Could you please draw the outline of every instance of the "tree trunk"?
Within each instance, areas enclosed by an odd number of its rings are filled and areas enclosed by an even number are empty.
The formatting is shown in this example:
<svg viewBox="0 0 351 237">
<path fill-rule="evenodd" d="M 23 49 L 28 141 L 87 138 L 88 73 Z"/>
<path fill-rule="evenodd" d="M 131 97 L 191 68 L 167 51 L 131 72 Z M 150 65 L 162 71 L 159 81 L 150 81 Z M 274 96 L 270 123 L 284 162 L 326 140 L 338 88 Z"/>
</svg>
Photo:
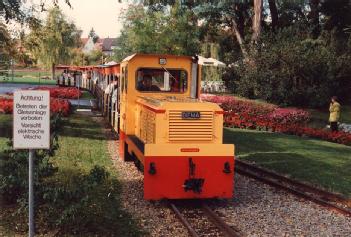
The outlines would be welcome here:
<svg viewBox="0 0 351 237">
<path fill-rule="evenodd" d="M 270 12 L 272 23 L 271 25 L 273 30 L 274 31 L 278 25 L 278 13 L 275 0 L 268 0 Z"/>
<path fill-rule="evenodd" d="M 319 7 L 318 7 L 320 0 L 310 0 L 310 8 L 311 10 L 309 16 L 312 27 L 312 36 L 315 38 L 317 38 L 319 34 L 320 30 L 319 19 Z"/>
<path fill-rule="evenodd" d="M 238 30 L 241 35 L 244 35 L 245 25 L 244 9 L 239 5 L 237 5 L 236 8 L 236 13 L 237 17 L 236 21 Z"/>
<path fill-rule="evenodd" d="M 233 28 L 236 38 L 238 42 L 243 55 L 246 60 L 249 60 L 249 56 L 247 52 L 246 48 L 243 41 L 242 35 L 241 35 L 236 22 L 234 18 L 232 24 L 233 24 Z"/>
<path fill-rule="evenodd" d="M 261 32 L 262 11 L 263 7 L 263 0 L 254 0 L 254 12 L 252 28 L 253 30 L 252 39 L 251 37 L 252 42 L 256 42 L 258 39 Z"/>
<path fill-rule="evenodd" d="M 52 80 L 55 80 L 55 63 L 52 63 L 52 69 L 51 67 L 52 76 Z"/>
</svg>

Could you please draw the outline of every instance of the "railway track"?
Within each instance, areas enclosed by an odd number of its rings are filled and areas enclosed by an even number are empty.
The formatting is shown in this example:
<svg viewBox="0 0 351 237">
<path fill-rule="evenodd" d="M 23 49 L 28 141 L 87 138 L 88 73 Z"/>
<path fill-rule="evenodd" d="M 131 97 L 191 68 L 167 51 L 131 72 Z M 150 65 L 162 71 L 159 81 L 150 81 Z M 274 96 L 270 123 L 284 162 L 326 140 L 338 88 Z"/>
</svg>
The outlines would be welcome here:
<svg viewBox="0 0 351 237">
<path fill-rule="evenodd" d="M 205 204 L 201 202 L 192 203 L 187 205 L 181 205 L 171 202 L 170 205 L 171 208 L 177 217 L 187 229 L 191 237 L 212 236 L 239 237 L 245 236 L 238 230 L 234 227 L 228 225 L 211 209 Z"/>
<path fill-rule="evenodd" d="M 301 198 L 306 199 L 315 203 L 328 209 L 345 215 L 351 217 L 351 199 L 347 199 L 339 195 L 325 191 L 297 181 L 288 178 L 267 170 L 247 163 L 239 160 L 235 160 L 236 164 L 235 171 L 239 174 L 250 177 L 267 184 L 275 187 L 289 192 Z"/>
</svg>

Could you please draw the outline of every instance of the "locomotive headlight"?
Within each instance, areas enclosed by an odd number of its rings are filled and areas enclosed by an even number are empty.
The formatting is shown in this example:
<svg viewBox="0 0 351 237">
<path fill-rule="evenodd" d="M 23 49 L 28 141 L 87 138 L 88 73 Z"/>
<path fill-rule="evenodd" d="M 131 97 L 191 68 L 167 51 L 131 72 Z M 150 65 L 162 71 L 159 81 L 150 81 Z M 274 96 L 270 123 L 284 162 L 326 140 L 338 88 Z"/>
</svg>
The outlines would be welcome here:
<svg viewBox="0 0 351 237">
<path fill-rule="evenodd" d="M 166 65 L 167 61 L 167 59 L 165 58 L 159 58 L 159 64 L 162 65 Z"/>
</svg>

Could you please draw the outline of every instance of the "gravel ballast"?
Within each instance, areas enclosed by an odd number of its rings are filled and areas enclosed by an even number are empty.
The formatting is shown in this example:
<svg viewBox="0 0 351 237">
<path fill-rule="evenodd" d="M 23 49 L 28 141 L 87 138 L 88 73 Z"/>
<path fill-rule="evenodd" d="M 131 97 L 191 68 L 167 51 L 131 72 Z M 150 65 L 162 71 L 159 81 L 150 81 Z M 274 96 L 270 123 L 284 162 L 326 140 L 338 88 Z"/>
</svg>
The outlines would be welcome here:
<svg viewBox="0 0 351 237">
<path fill-rule="evenodd" d="M 229 225 L 235 226 L 248 236 L 344 236 L 346 237 L 351 236 L 351 218 L 335 212 L 331 211 L 311 202 L 300 199 L 292 195 L 247 177 L 236 174 L 235 181 L 235 198 L 229 201 L 214 201 L 211 206 Z"/>
<path fill-rule="evenodd" d="M 209 202 L 211 208 L 230 225 L 234 226 L 247 236 L 347 236 L 351 236 L 351 218 L 331 211 L 311 202 L 303 200 L 292 195 L 247 177 L 235 174 L 235 197 L 230 200 L 215 200 Z M 132 162 L 125 162 L 120 159 L 118 155 L 118 141 L 110 138 L 108 142 L 108 148 L 118 173 L 122 188 L 121 200 L 122 206 L 138 220 L 140 227 L 145 231 L 147 236 L 169 236 L 176 237 L 189 236 L 187 231 L 179 221 L 165 202 L 159 201 L 145 201 L 143 198 L 143 175 L 137 169 Z"/>
</svg>

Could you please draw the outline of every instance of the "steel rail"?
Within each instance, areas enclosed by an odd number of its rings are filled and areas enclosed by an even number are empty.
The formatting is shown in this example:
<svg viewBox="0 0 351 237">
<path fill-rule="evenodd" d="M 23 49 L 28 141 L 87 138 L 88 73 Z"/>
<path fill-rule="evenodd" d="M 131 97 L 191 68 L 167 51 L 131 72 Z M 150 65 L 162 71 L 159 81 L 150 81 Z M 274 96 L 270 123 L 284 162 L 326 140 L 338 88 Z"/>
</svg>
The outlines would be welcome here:
<svg viewBox="0 0 351 237">
<path fill-rule="evenodd" d="M 294 186 L 307 192 L 315 194 L 319 196 L 323 199 L 333 201 L 347 206 L 351 206 L 351 199 L 348 199 L 340 195 L 326 191 L 298 181 L 296 180 L 291 179 L 268 170 L 239 160 L 236 160 L 236 166 L 242 167 L 271 177 L 279 180 Z"/>
<path fill-rule="evenodd" d="M 203 211 L 217 228 L 221 230 L 226 237 L 240 237 L 244 236 L 240 233 L 240 231 L 231 227 L 227 224 L 212 210 L 205 204 L 202 204 L 202 207 L 201 207 Z"/>
<path fill-rule="evenodd" d="M 199 207 L 200 209 L 204 214 L 207 218 L 210 223 L 212 224 L 219 230 L 223 233 L 225 237 L 241 237 L 244 235 L 237 229 L 232 227 L 227 224 L 212 210 L 205 204 L 201 202 L 198 204 L 202 204 Z M 195 231 L 191 225 L 187 220 L 181 213 L 174 203 L 170 203 L 170 206 L 178 218 L 186 228 L 191 236 L 194 237 L 199 237 L 200 235 Z"/>
<path fill-rule="evenodd" d="M 332 210 L 345 215 L 347 216 L 351 216 L 351 210 L 338 206 L 332 203 L 330 203 L 317 197 L 314 197 L 296 189 L 291 187 L 286 186 L 280 183 L 264 177 L 257 175 L 253 173 L 240 168 L 236 167 L 236 172 L 242 175 L 249 177 L 270 185 L 277 188 L 287 191 L 293 194 L 298 197 L 306 199 L 322 206 L 328 208 L 326 209 Z"/>
<path fill-rule="evenodd" d="M 194 237 L 200 237 L 192 227 L 190 224 L 184 217 L 180 212 L 176 206 L 172 203 L 170 203 L 171 208 L 174 212 L 178 218 L 186 228 L 191 236 Z"/>
</svg>

